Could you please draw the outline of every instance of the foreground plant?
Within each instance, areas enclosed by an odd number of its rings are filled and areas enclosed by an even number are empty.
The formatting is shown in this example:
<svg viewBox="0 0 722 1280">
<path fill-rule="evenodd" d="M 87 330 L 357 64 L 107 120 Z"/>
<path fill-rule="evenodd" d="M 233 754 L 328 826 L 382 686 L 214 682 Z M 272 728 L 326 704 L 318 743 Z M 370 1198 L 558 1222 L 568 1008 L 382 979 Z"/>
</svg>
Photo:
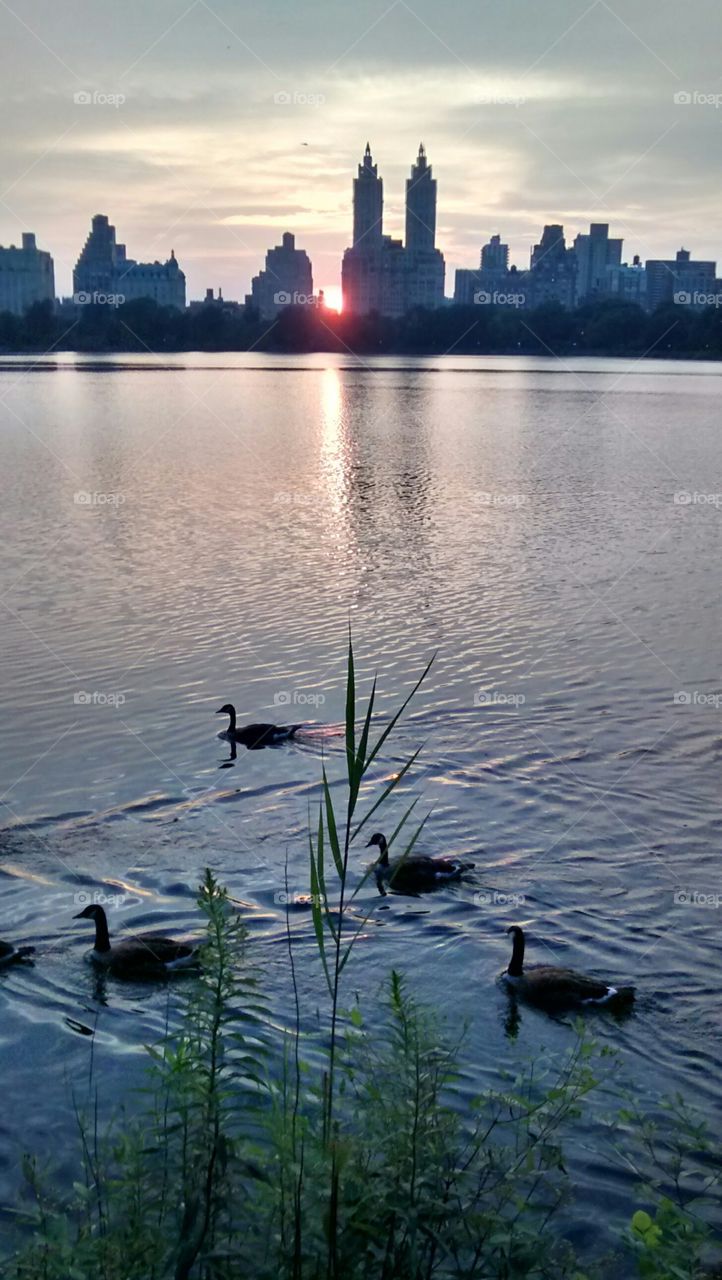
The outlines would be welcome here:
<svg viewBox="0 0 722 1280">
<path fill-rule="evenodd" d="M 265 1071 L 258 1029 L 266 1009 L 259 1001 L 253 976 L 244 972 L 245 931 L 239 916 L 231 910 L 226 890 L 206 871 L 197 902 L 207 921 L 201 973 L 185 983 L 181 1001 L 181 1027 L 175 1034 L 169 1027 L 161 1045 L 149 1048 L 150 1062 L 143 1119 L 117 1120 L 104 1135 L 98 1131 L 97 1104 L 90 1117 L 76 1110 L 79 1126 L 81 1171 L 69 1198 L 52 1199 L 45 1190 L 47 1181 L 34 1162 L 26 1161 L 25 1174 L 35 1202 L 35 1214 L 27 1214 L 36 1239 L 16 1263 L 15 1275 L 40 1280 L 182 1280 L 204 1273 L 198 1262 L 213 1252 L 230 1228 L 231 1186 L 234 1198 L 242 1188 L 233 1166 L 238 1155 L 239 1133 L 247 1133 L 249 1114 L 260 1111 L 257 1082 Z"/>
<path fill-rule="evenodd" d="M 553 1230 L 554 1214 L 570 1194 L 560 1143 L 598 1082 L 598 1057 L 580 1025 L 574 1045 L 562 1061 L 541 1061 L 470 1102 L 461 1088 L 463 1038 L 451 1042 L 438 1016 L 412 996 L 400 974 L 390 975 L 385 1004 L 368 1027 L 361 1006 L 342 1007 L 342 980 L 360 930 L 349 885 L 350 844 L 407 773 L 419 753 L 413 754 L 360 819 L 356 813 L 370 768 L 427 671 L 371 748 L 375 684 L 357 737 L 353 650 L 349 647 L 346 711 L 346 804 L 338 820 L 324 768 L 320 814 L 310 847 L 313 924 L 328 998 L 318 1037 L 316 1009 L 302 1009 L 289 925 L 289 969 L 295 1017 L 292 1027 L 274 1032 L 248 961 L 244 925 L 209 870 L 200 888 L 199 905 L 207 920 L 202 972 L 179 991 L 179 1021 L 149 1053 L 148 1087 L 133 1102 L 135 1119 L 119 1118 L 105 1136 L 98 1131 L 97 1106 L 79 1119 L 78 1175 L 69 1194 L 51 1194 L 52 1178 L 29 1160 L 25 1170 L 34 1205 L 23 1213 L 24 1238 L 0 1265 L 2 1280 L 289 1280 L 566 1280 L 592 1280 L 580 1271 L 569 1245 Z M 664 1146 L 642 1116 L 632 1116 L 644 1157 L 633 1167 L 648 1190 L 612 1270 L 595 1271 L 595 1279 L 635 1274 L 667 1280 L 697 1280 L 708 1235 L 689 1196 L 686 1170 L 696 1159 L 695 1190 L 710 1194 L 716 1182 L 699 1180 L 700 1169 L 712 1176 L 720 1159 L 692 1120 Z M 326 891 L 333 879 L 339 902 L 332 908 Z M 411 804 L 393 834 L 397 837 L 415 807 Z M 407 855 L 424 825 L 420 824 L 406 845 Z M 669 1181 L 682 1193 L 668 1200 Z M 645 1173 L 656 1157 L 657 1179 Z"/>
</svg>

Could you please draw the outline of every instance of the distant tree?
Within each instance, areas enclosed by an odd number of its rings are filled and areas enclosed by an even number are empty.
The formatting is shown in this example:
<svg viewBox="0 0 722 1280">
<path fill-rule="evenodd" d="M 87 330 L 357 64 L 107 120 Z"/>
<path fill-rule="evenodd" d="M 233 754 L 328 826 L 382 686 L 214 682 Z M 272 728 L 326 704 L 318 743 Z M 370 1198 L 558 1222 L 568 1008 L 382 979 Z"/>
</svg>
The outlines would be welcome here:
<svg viewBox="0 0 722 1280">
<path fill-rule="evenodd" d="M 32 350 L 42 349 L 50 347 L 57 336 L 57 328 L 53 303 L 49 299 L 31 305 L 25 313 L 23 327 L 23 336 L 28 348 Z"/>
<path fill-rule="evenodd" d="M 10 312 L 4 310 L 0 315 L 0 349 L 10 352 L 16 351 L 21 344 L 23 330 L 23 322 L 21 318 Z"/>
</svg>

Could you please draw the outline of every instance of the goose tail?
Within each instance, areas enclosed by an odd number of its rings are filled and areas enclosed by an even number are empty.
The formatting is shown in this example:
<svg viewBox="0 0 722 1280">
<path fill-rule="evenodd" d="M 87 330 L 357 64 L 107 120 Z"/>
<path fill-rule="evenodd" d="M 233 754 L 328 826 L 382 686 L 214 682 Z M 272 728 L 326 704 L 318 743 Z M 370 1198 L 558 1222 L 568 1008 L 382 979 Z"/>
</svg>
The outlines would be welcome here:
<svg viewBox="0 0 722 1280">
<path fill-rule="evenodd" d="M 624 986 L 618 988 L 610 987 L 605 995 L 599 1003 L 613 1009 L 622 1010 L 628 1008 L 635 1000 L 635 986 Z"/>
<path fill-rule="evenodd" d="M 21 946 L 17 948 L 12 958 L 15 961 L 23 961 L 35 954 L 35 946 Z"/>
</svg>

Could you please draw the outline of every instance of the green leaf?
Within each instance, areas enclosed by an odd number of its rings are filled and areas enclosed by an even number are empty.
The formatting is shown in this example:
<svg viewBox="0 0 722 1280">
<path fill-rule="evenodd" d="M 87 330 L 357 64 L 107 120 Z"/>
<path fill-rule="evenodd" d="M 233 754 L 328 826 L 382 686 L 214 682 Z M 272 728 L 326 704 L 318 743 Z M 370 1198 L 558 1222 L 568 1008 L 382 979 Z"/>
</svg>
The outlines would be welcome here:
<svg viewBox="0 0 722 1280">
<path fill-rule="evenodd" d="M 394 715 L 373 749 L 367 761 L 367 766 L 371 764 L 381 749 L 381 748 L 425 679 L 436 657 L 436 653 L 434 653 L 428 663 L 412 690 L 397 712 Z"/>
<path fill-rule="evenodd" d="M 325 951 L 324 921 L 320 903 L 320 888 L 312 837 L 309 831 L 311 894 L 312 892 L 311 905 L 312 919 L 318 947 L 329 990 L 332 990 L 331 981 Z M 319 818 L 319 839 L 322 844 L 323 832 L 321 817 Z"/>
<path fill-rule="evenodd" d="M 354 785 L 355 775 L 355 674 L 352 641 L 350 623 L 349 625 L 349 635 L 346 702 L 345 721 L 347 766 L 350 790 Z"/>
<path fill-rule="evenodd" d="M 377 683 L 377 678 L 375 675 L 370 696 L 363 728 L 356 759 L 357 774 L 360 783 L 366 768 L 366 755 L 370 726 L 375 699 Z"/>
<path fill-rule="evenodd" d="M 380 797 L 361 821 L 354 830 L 351 838 L 354 840 L 359 833 L 379 807 L 383 804 L 388 795 L 396 788 L 415 761 L 423 748 L 419 747 L 409 760 L 408 760 L 399 773 L 394 776 Z"/>
<path fill-rule="evenodd" d="M 325 768 L 323 765 L 323 782 L 327 825 L 332 854 L 339 878 L 342 882 L 344 878 L 343 861 L 331 795 Z"/>
</svg>

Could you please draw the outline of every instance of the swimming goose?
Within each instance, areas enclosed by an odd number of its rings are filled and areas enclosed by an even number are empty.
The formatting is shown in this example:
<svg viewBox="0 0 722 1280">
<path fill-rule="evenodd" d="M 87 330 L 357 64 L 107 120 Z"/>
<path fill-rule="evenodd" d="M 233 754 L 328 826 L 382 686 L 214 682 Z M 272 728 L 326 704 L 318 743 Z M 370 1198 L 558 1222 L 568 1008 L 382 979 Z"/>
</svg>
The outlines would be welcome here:
<svg viewBox="0 0 722 1280">
<path fill-rule="evenodd" d="M 16 963 L 21 963 L 26 961 L 27 957 L 31 956 L 36 949 L 32 946 L 25 946 L 17 947 L 5 941 L 0 941 L 0 969 Z"/>
<path fill-rule="evenodd" d="M 522 927 L 513 925 L 506 930 L 513 935 L 513 949 L 512 958 L 504 977 L 511 989 L 528 1002 L 552 1011 L 587 1006 L 602 1006 L 619 1009 L 627 1007 L 634 1001 L 635 989 L 631 986 L 617 988 L 591 976 L 567 968 L 550 965 L 535 965 L 528 969 L 524 969 L 525 936 Z"/>
<path fill-rule="evenodd" d="M 94 962 L 118 974 L 126 976 L 161 976 L 177 970 L 198 964 L 198 943 L 180 942 L 152 932 L 133 935 L 113 945 L 110 941 L 106 914 L 104 908 L 97 904 L 91 904 L 76 915 L 74 919 L 92 919 L 95 923 L 95 943 L 90 955 Z"/>
<path fill-rule="evenodd" d="M 303 727 L 301 723 L 288 726 L 281 726 L 269 723 L 262 723 L 252 724 L 237 728 L 236 723 L 236 710 L 232 704 L 225 704 L 215 713 L 229 715 L 229 727 L 225 734 L 229 740 L 242 743 L 249 749 L 260 749 L 265 747 L 277 745 L 292 738 L 299 729 Z"/>
<path fill-rule="evenodd" d="M 374 872 L 379 892 L 385 895 L 387 885 L 396 891 L 413 893 L 427 891 L 440 886 L 445 883 L 460 879 L 465 871 L 471 869 L 473 864 L 462 862 L 456 859 L 411 854 L 407 857 L 390 861 L 387 842 L 383 833 L 377 832 L 371 838 L 366 847 L 377 846 L 380 852 L 377 861 L 374 865 Z"/>
</svg>

